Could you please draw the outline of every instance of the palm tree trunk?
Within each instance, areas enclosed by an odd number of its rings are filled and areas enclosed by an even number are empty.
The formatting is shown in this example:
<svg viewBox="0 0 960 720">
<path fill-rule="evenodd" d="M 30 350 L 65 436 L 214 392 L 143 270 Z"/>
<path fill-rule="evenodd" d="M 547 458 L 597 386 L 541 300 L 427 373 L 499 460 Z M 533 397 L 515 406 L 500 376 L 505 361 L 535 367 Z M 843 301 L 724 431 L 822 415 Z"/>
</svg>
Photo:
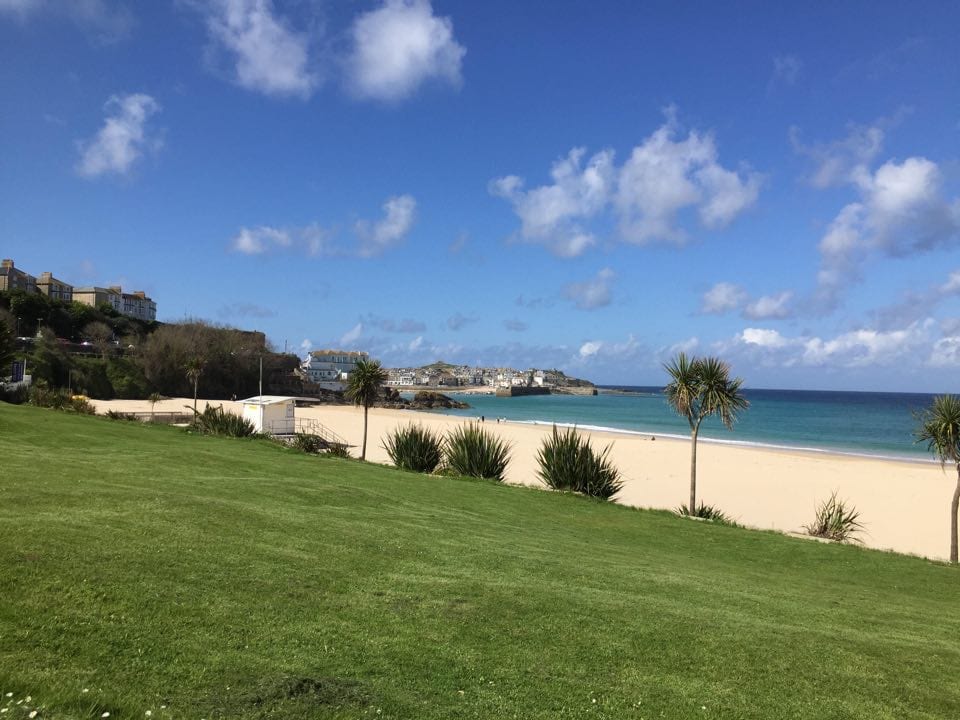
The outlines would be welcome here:
<svg viewBox="0 0 960 720">
<path fill-rule="evenodd" d="M 951 505 L 951 534 L 950 563 L 958 563 L 958 509 L 960 509 L 960 463 L 957 464 L 958 478 L 957 485 L 954 492 Z"/>
<path fill-rule="evenodd" d="M 193 410 L 196 416 L 197 410 L 197 406 L 198 384 L 198 379 L 195 379 L 193 384 L 194 386 L 194 393 Z"/>
<path fill-rule="evenodd" d="M 699 427 L 699 423 L 692 428 L 691 439 L 691 464 L 690 487 L 690 496 L 688 509 L 691 515 L 695 514 L 696 502 L 696 474 L 697 452 L 697 442 Z"/>
<path fill-rule="evenodd" d="M 363 438 L 362 445 L 361 460 L 365 460 L 365 456 L 367 443 L 367 429 L 368 407 L 367 405 L 364 405 L 364 421 Z"/>
</svg>

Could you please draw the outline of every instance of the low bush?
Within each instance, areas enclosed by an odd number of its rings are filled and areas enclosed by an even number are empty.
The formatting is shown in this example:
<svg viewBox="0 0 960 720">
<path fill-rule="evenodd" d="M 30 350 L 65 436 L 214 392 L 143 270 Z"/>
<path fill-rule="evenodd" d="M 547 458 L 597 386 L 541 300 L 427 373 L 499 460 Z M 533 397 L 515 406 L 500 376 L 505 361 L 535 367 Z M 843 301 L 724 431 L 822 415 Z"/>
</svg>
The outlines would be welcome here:
<svg viewBox="0 0 960 720">
<path fill-rule="evenodd" d="M 71 397 L 68 409 L 79 414 L 96 415 L 96 410 L 94 406 L 87 397 L 79 395 L 75 395 Z"/>
<path fill-rule="evenodd" d="M 108 410 L 106 414 L 106 418 L 113 420 L 138 421 L 137 415 L 130 413 L 125 413 L 113 410 Z"/>
<path fill-rule="evenodd" d="M 445 443 L 445 462 L 448 468 L 456 474 L 462 476 L 484 478 L 503 482 L 506 468 L 509 462 L 510 450 L 506 443 L 484 430 L 474 423 L 470 423 L 465 426 L 456 428 L 448 433 Z"/>
<path fill-rule="evenodd" d="M 29 389 L 26 385 L 10 386 L 3 387 L 0 383 L 0 401 L 18 405 L 29 401 Z"/>
<path fill-rule="evenodd" d="M 405 427 L 399 428 L 387 436 L 382 445 L 395 465 L 401 469 L 422 473 L 433 473 L 443 460 L 443 439 L 428 429 L 418 424 L 412 423 Z"/>
<path fill-rule="evenodd" d="M 292 444 L 293 447 L 305 453 L 312 454 L 318 454 L 323 451 L 328 449 L 328 443 L 318 435 L 303 433 L 297 433 L 294 437 Z"/>
<path fill-rule="evenodd" d="M 829 539 L 839 542 L 861 542 L 853 535 L 863 530 L 863 525 L 859 521 L 859 512 L 852 505 L 848 507 L 845 501 L 837 499 L 837 493 L 833 492 L 827 500 L 817 505 L 814 522 L 805 526 L 807 533 L 812 536 Z"/>
<path fill-rule="evenodd" d="M 702 502 L 691 511 L 687 505 L 681 505 L 676 510 L 678 515 L 686 517 L 694 517 L 715 522 L 722 524 L 735 525 L 734 521 L 717 507 Z"/>
<path fill-rule="evenodd" d="M 204 434 L 231 437 L 249 437 L 255 435 L 255 427 L 249 420 L 233 413 L 225 412 L 221 406 L 208 405 L 202 412 L 196 412 L 191 427 L 198 432 Z"/>
<path fill-rule="evenodd" d="M 594 451 L 588 439 L 580 434 L 575 428 L 569 428 L 561 433 L 554 424 L 551 437 L 545 438 L 536 458 L 539 465 L 538 476 L 552 489 L 576 492 L 607 501 L 619 492 L 623 484 L 618 470 L 608 458 L 612 444 L 599 452 Z"/>
<path fill-rule="evenodd" d="M 348 459 L 352 457 L 347 446 L 344 444 L 333 443 L 328 445 L 325 455 L 338 458 L 346 458 Z"/>
<path fill-rule="evenodd" d="M 35 406 L 56 409 L 60 410 L 67 409 L 71 403 L 72 395 L 66 388 L 52 388 L 43 381 L 38 381 L 30 388 L 29 395 L 29 403 Z"/>
</svg>

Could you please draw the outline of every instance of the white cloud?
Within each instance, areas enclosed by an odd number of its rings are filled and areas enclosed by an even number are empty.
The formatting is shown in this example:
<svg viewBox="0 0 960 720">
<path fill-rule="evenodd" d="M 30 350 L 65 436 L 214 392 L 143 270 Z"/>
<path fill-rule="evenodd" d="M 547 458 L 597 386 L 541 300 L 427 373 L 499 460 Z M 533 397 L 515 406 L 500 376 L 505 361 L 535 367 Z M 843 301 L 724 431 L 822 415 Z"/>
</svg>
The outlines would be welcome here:
<svg viewBox="0 0 960 720">
<path fill-rule="evenodd" d="M 362 323 L 357 323 L 354 327 L 344 334 L 340 339 L 340 344 L 344 346 L 349 346 L 353 344 L 358 340 L 359 340 L 363 333 L 364 327 Z"/>
<path fill-rule="evenodd" d="M 717 344 L 716 349 L 726 355 L 742 354 L 763 365 L 781 367 L 795 366 L 857 368 L 877 366 L 890 366 L 904 362 L 918 362 L 926 348 L 930 348 L 930 331 L 935 326 L 931 319 L 912 323 L 904 328 L 887 331 L 865 328 L 843 333 L 831 338 L 811 336 L 786 337 L 774 329 L 746 328 L 730 342 Z"/>
<path fill-rule="evenodd" d="M 597 354 L 602 347 L 603 343 L 600 341 L 589 341 L 582 344 L 578 353 L 581 358 L 588 358 Z"/>
<path fill-rule="evenodd" d="M 790 138 L 795 151 L 812 159 L 816 165 L 809 179 L 813 186 L 822 188 L 849 183 L 857 183 L 869 174 L 869 167 L 881 152 L 885 134 L 881 125 L 889 124 L 887 120 L 871 126 L 849 125 L 847 137 L 834 142 L 806 145 L 801 141 L 799 129 L 795 127 L 790 128 Z"/>
<path fill-rule="evenodd" d="M 737 309 L 747 298 L 747 293 L 740 287 L 734 284 L 726 282 L 718 282 L 703 295 L 701 307 L 701 312 L 708 314 L 722 314 Z"/>
<path fill-rule="evenodd" d="M 452 21 L 448 18 L 435 16 L 429 0 L 386 0 L 381 7 L 358 16 L 354 22 L 351 33 L 353 45 L 347 64 L 351 88 L 358 96 L 388 101 L 400 100 L 414 93 L 424 82 L 434 79 L 455 86 L 461 84 L 461 64 L 466 51 L 454 38 Z"/>
<path fill-rule="evenodd" d="M 285 19 L 276 14 L 272 0 L 214 0 L 202 6 L 206 13 L 207 27 L 214 48 L 226 51 L 232 58 L 234 81 L 242 87 L 269 95 L 310 97 L 319 84 L 319 78 L 310 66 L 308 34 L 293 31 Z"/>
<path fill-rule="evenodd" d="M 105 105 L 106 118 L 104 125 L 93 139 L 78 143 L 81 156 L 76 168 L 77 172 L 85 177 L 92 178 L 108 173 L 127 174 L 146 149 L 159 147 L 159 140 L 148 137 L 146 125 L 150 117 L 161 110 L 160 105 L 149 95 L 138 93 L 122 96 L 112 96 Z"/>
<path fill-rule="evenodd" d="M 545 244 L 562 257 L 574 257 L 596 242 L 594 236 L 582 229 L 580 222 L 597 214 L 607 205 L 615 184 L 615 173 L 612 150 L 595 153 L 583 167 L 582 161 L 586 152 L 584 148 L 575 148 L 564 158 L 555 162 L 551 170 L 552 184 L 523 191 L 523 179 L 516 176 L 506 176 L 491 181 L 490 193 L 510 200 L 521 221 L 521 235 L 525 239 Z"/>
<path fill-rule="evenodd" d="M 416 211 L 416 201 L 411 195 L 402 195 L 389 198 L 383 205 L 384 217 L 375 223 L 365 220 L 358 221 L 355 226 L 356 233 L 360 240 L 359 255 L 363 257 L 373 257 L 381 254 L 391 246 L 401 241 L 409 232 L 414 224 Z"/>
<path fill-rule="evenodd" d="M 859 174 L 854 181 L 861 199 L 844 206 L 820 241 L 821 267 L 818 277 L 817 297 L 824 307 L 833 308 L 838 304 L 843 291 L 849 283 L 859 280 L 861 264 L 868 258 L 877 253 L 892 257 L 901 257 L 929 251 L 938 247 L 956 244 L 960 239 L 960 197 L 948 201 L 942 194 L 942 177 L 938 166 L 927 158 L 911 157 L 902 162 L 888 161 L 872 173 Z"/>
<path fill-rule="evenodd" d="M 291 242 L 290 235 L 286 230 L 261 225 L 260 227 L 250 228 L 242 228 L 235 238 L 230 242 L 230 246 L 237 252 L 247 255 L 259 255 L 266 252 L 274 247 L 290 247 Z"/>
<path fill-rule="evenodd" d="M 676 140 L 677 124 L 670 109 L 667 122 L 632 150 L 630 156 L 620 168 L 615 167 L 613 150 L 604 150 L 595 154 L 584 164 L 585 148 L 574 148 L 551 168 L 552 184 L 524 190 L 524 180 L 514 175 L 500 177 L 490 182 L 490 192 L 511 202 L 521 222 L 521 238 L 544 244 L 561 257 L 577 256 L 597 241 L 594 233 L 587 225 L 588 221 L 611 214 L 617 219 L 620 237 L 625 241 L 640 244 L 658 240 L 681 243 L 688 237 L 679 214 L 686 210 L 693 211 L 703 227 L 713 229 L 725 227 L 757 200 L 761 183 L 761 176 L 749 170 L 737 172 L 722 167 L 717 160 L 717 151 L 712 136 L 691 131 L 684 140 Z"/>
<path fill-rule="evenodd" d="M 306 352 L 309 352 L 313 346 L 312 340 L 305 338 L 300 344 L 300 349 Z"/>
<path fill-rule="evenodd" d="M 573 301 L 578 308 L 589 310 L 609 305 L 611 301 L 611 285 L 616 274 L 609 268 L 604 268 L 598 272 L 596 276 L 584 282 L 572 283 L 563 288 L 565 297 Z"/>
<path fill-rule="evenodd" d="M 960 336 L 951 336 L 942 338 L 935 342 L 929 357 L 928 364 L 934 367 L 956 367 L 960 366 Z"/>
<path fill-rule="evenodd" d="M 776 318 L 780 319 L 789 317 L 792 313 L 790 303 L 794 294 L 790 291 L 784 291 L 774 295 L 763 296 L 745 306 L 743 313 L 744 317 L 755 320 Z"/>
</svg>

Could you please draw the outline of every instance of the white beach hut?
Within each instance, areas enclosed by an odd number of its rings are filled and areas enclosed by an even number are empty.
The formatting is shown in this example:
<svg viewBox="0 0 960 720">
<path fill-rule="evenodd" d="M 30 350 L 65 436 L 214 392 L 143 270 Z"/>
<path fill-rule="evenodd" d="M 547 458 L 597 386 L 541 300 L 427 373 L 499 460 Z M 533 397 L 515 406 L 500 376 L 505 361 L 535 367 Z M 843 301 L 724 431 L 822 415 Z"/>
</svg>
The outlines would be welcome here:
<svg viewBox="0 0 960 720">
<path fill-rule="evenodd" d="M 254 424 L 256 432 L 276 435 L 290 435 L 295 433 L 295 397 L 261 395 L 242 400 L 242 416 Z"/>
</svg>

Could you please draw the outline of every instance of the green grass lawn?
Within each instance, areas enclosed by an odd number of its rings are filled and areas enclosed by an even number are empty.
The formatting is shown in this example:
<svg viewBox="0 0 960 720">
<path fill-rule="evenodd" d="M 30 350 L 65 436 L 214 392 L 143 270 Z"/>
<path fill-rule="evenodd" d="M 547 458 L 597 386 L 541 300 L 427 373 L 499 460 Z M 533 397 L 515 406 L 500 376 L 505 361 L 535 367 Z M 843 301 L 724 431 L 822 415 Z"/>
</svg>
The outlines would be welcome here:
<svg viewBox="0 0 960 720">
<path fill-rule="evenodd" d="M 263 441 L 200 437 L 172 429 L 0 404 L 0 708 L 11 707 L 0 719 L 36 717 L 185 718 L 869 718 L 960 718 L 960 570 L 920 559 L 684 520 L 662 512 L 639 511 L 556 493 L 465 480 L 419 476 L 358 462 L 305 456 Z"/>
</svg>

